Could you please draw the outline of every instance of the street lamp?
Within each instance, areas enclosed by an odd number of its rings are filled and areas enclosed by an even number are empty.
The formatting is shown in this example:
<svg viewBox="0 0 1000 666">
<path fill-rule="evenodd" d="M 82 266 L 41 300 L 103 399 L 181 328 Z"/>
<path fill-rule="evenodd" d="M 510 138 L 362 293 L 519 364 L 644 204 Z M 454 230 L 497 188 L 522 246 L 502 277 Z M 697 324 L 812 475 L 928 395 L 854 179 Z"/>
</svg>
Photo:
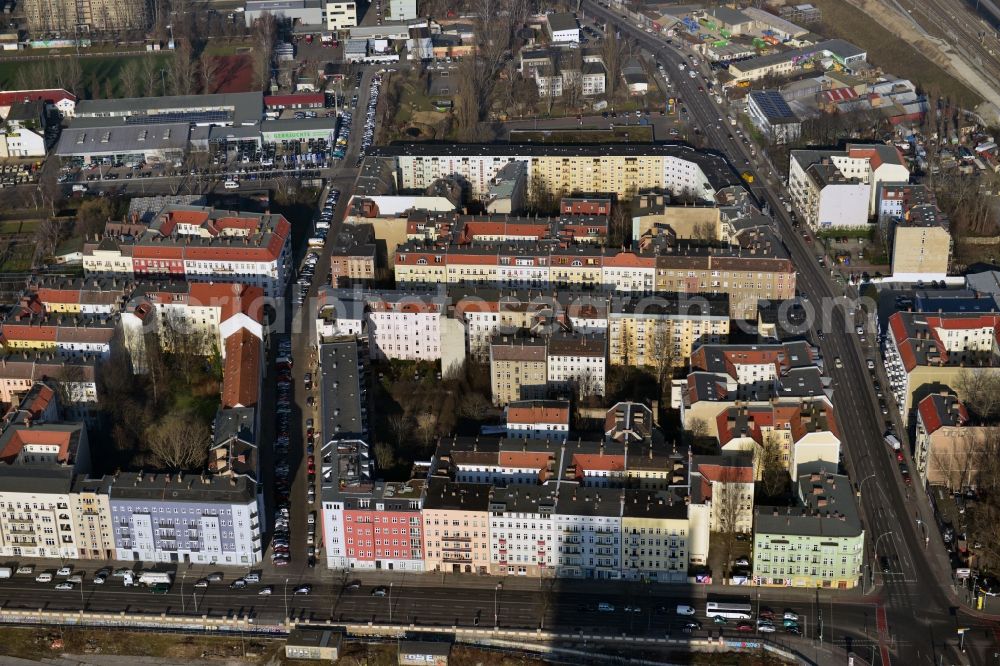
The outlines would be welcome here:
<svg viewBox="0 0 1000 666">
<path fill-rule="evenodd" d="M 289 616 L 288 608 L 287 593 L 287 586 L 290 579 L 286 578 L 284 584 L 284 596 L 285 614 L 286 622 Z"/>
<path fill-rule="evenodd" d="M 184 589 L 184 583 L 186 576 L 186 570 L 182 572 L 182 576 L 180 588 L 180 594 L 182 601 L 182 613 L 186 612 L 185 604 Z"/>
<path fill-rule="evenodd" d="M 389 608 L 389 623 L 392 624 L 392 594 L 393 582 L 390 582 L 388 598 Z"/>
<path fill-rule="evenodd" d="M 502 582 L 498 582 L 495 587 L 494 609 L 495 611 L 495 621 L 494 625 L 497 630 L 499 627 L 499 622 L 498 617 L 499 617 L 498 594 L 502 587 Z"/>
</svg>

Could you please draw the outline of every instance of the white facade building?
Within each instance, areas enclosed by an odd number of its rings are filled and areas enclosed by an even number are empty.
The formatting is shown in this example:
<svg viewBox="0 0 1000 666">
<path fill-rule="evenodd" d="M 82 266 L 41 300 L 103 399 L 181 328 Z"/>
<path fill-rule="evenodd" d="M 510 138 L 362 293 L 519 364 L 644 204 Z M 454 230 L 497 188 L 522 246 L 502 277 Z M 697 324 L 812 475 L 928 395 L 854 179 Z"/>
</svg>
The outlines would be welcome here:
<svg viewBox="0 0 1000 666">
<path fill-rule="evenodd" d="M 506 575 L 553 576 L 557 560 L 556 552 L 553 515 L 556 503 L 555 483 L 542 486 L 516 485 L 503 488 L 495 488 L 493 497 L 490 502 L 490 570 L 492 574 Z"/>
<path fill-rule="evenodd" d="M 620 490 L 582 487 L 578 487 L 574 484 L 566 484 L 560 489 L 558 512 L 555 517 L 554 530 L 555 534 L 557 575 L 561 577 L 616 579 L 621 577 L 621 524 L 622 503 Z"/>
<path fill-rule="evenodd" d="M 596 395 L 604 395 L 606 383 L 607 349 L 607 340 L 605 335 L 581 336 L 565 334 L 554 334 L 549 339 L 547 361 L 547 376 L 549 388 L 556 391 L 571 392 L 580 397 Z"/>
</svg>

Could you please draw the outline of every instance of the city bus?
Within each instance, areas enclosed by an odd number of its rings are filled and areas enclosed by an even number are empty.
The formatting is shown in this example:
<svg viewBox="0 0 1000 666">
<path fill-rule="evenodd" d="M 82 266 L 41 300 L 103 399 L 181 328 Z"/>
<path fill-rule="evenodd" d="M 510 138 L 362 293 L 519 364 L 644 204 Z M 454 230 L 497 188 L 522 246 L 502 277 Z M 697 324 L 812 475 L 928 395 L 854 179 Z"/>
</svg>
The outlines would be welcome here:
<svg viewBox="0 0 1000 666">
<path fill-rule="evenodd" d="M 710 618 L 721 617 L 728 619 L 741 620 L 750 620 L 752 617 L 752 606 L 747 603 L 737 603 L 707 602 L 706 607 L 706 616 Z"/>
</svg>

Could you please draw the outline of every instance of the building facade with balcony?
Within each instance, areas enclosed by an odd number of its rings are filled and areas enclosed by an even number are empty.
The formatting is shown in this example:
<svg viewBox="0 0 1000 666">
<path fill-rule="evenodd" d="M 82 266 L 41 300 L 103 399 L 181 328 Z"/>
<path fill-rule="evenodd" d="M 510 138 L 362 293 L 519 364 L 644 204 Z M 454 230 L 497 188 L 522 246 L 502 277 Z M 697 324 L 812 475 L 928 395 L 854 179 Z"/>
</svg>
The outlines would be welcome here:
<svg viewBox="0 0 1000 666">
<path fill-rule="evenodd" d="M 490 486 L 486 484 L 455 483 L 443 478 L 433 478 L 429 481 L 423 504 L 423 527 L 425 571 L 488 574 L 490 569 L 489 509 Z"/>
<path fill-rule="evenodd" d="M 555 576 L 557 558 L 554 515 L 557 498 L 557 483 L 549 483 L 539 486 L 525 486 L 493 487 L 489 503 L 490 523 L 490 573 L 496 575 L 523 575 L 533 577 Z"/>
<path fill-rule="evenodd" d="M 865 532 L 861 524 L 851 483 L 847 477 L 826 472 L 825 467 L 836 469 L 836 465 L 818 463 L 814 471 L 803 475 L 796 481 L 800 504 L 794 507 L 757 507 L 755 511 L 753 577 L 754 583 L 759 585 L 848 589 L 855 587 L 861 579 L 861 569 L 864 559 Z"/>
<path fill-rule="evenodd" d="M 688 546 L 690 535 L 688 508 L 685 502 L 671 493 L 636 490 L 625 490 L 623 499 L 621 523 L 621 560 L 622 574 L 625 579 L 673 583 L 686 581 L 690 553 Z"/>
<path fill-rule="evenodd" d="M 116 558 L 116 551 L 113 525 L 111 520 L 110 489 L 114 477 L 108 476 L 92 477 L 88 475 L 78 475 L 73 484 L 71 494 L 71 503 L 77 535 L 76 539 L 78 558 L 84 560 L 112 560 Z"/>
<path fill-rule="evenodd" d="M 0 482 L 0 555 L 11 557 L 41 557 L 77 559 L 78 552 L 71 490 L 74 476 L 89 469 L 90 457 L 86 428 L 81 424 L 46 422 L 39 415 L 22 410 L 0 435 L 0 450 L 3 454 Z"/>
<path fill-rule="evenodd" d="M 185 476 L 178 474 L 151 474 L 139 472 L 117 474 L 110 487 L 111 520 L 114 531 L 116 559 L 121 560 L 249 566 L 260 563 L 263 557 L 261 509 L 255 483 L 247 477 Z"/>
<path fill-rule="evenodd" d="M 554 516 L 553 527 L 555 537 L 556 575 L 562 577 L 604 579 L 617 579 L 621 577 L 621 529 L 622 491 L 611 488 L 581 487 L 573 483 L 560 484 L 557 511 Z"/>
</svg>

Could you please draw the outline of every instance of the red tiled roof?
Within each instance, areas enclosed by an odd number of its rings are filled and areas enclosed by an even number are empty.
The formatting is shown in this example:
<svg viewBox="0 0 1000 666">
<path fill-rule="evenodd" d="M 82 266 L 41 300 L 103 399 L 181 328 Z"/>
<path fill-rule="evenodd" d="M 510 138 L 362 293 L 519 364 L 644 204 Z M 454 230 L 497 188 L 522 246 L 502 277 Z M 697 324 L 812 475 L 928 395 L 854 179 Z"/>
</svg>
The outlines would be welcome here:
<svg viewBox="0 0 1000 666">
<path fill-rule="evenodd" d="M 33 90 L 0 92 L 0 106 L 10 106 L 15 103 L 38 100 L 42 100 L 54 104 L 63 100 L 70 100 L 75 102 L 77 98 L 71 93 L 62 89 L 39 89 Z"/>
<path fill-rule="evenodd" d="M 535 424 L 544 423 L 569 423 L 569 409 L 568 405 L 562 407 L 548 406 L 541 404 L 530 404 L 523 406 L 509 406 L 507 412 L 507 424 L 514 423 L 522 424 L 529 423 Z"/>
<path fill-rule="evenodd" d="M 259 398 L 259 385 L 261 369 L 261 341 L 245 329 L 241 329 L 225 340 L 226 354 L 223 381 L 222 402 L 224 408 L 256 406 Z"/>
<path fill-rule="evenodd" d="M 918 412 L 926 430 L 930 434 L 938 430 L 942 425 L 942 423 L 935 404 L 934 395 L 928 395 L 919 402 L 918 407 Z"/>
<path fill-rule="evenodd" d="M 502 467 L 512 467 L 542 470 L 547 467 L 550 457 L 550 453 L 540 452 L 514 451 L 504 451 L 499 454 L 499 465 Z"/>
<path fill-rule="evenodd" d="M 578 454 L 573 454 L 572 463 L 576 465 L 578 470 L 624 471 L 625 467 L 625 458 L 623 455 L 601 454 Z"/>
<path fill-rule="evenodd" d="M 64 463 L 68 461 L 69 448 L 72 441 L 73 432 L 66 430 L 50 430 L 21 427 L 14 431 L 6 446 L 0 454 L 0 459 L 9 463 L 15 459 L 24 447 L 30 445 L 53 446 L 60 446 L 56 457 L 59 462 Z"/>
</svg>

